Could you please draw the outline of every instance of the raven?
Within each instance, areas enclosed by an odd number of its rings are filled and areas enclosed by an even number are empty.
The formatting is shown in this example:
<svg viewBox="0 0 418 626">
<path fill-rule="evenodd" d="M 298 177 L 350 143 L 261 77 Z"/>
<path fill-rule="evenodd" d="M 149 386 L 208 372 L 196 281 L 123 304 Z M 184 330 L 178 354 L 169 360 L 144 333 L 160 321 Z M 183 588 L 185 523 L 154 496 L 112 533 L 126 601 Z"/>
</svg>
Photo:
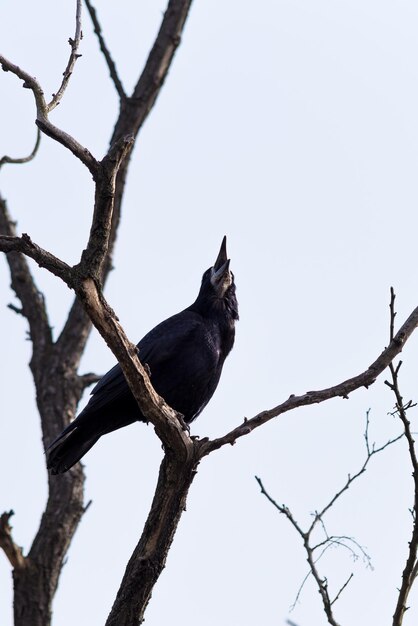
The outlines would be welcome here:
<svg viewBox="0 0 418 626">
<path fill-rule="evenodd" d="M 142 363 L 147 365 L 154 388 L 172 408 L 181 413 L 186 423 L 191 423 L 202 411 L 214 393 L 219 381 L 225 359 L 233 347 L 235 334 L 235 322 L 238 318 L 238 307 L 235 291 L 234 274 L 229 270 L 230 263 L 226 250 L 226 237 L 224 237 L 215 264 L 203 273 L 200 290 L 194 303 L 184 310 L 160 323 L 137 344 L 139 356 Z M 103 376 L 94 388 L 89 402 L 74 421 L 51 443 L 47 450 L 47 466 L 53 475 L 68 471 L 96 443 L 101 436 L 137 421 L 146 421 L 131 393 L 119 363 Z"/>
</svg>

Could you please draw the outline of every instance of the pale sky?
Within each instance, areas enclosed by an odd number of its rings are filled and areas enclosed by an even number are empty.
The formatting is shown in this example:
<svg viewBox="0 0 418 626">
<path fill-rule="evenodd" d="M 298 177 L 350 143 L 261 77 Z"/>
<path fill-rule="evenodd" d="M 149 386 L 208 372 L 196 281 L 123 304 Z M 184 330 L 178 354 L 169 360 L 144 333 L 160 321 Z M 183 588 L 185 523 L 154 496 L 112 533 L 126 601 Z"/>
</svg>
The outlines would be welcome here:
<svg viewBox="0 0 418 626">
<path fill-rule="evenodd" d="M 106 294 L 132 341 L 138 341 L 151 327 L 194 301 L 203 271 L 214 262 L 223 234 L 227 234 L 231 266 L 236 278 L 240 314 L 235 345 L 214 398 L 192 427 L 192 434 L 218 436 L 260 411 L 277 405 L 293 393 L 331 386 L 366 369 L 389 342 L 389 286 L 395 287 L 399 325 L 417 305 L 418 107 L 418 6 L 414 1 L 358 0 L 195 1 L 180 48 L 160 97 L 140 136 L 130 170 L 115 258 Z M 327 623 L 314 582 L 308 579 L 294 612 L 289 611 L 308 568 L 301 543 L 293 528 L 261 496 L 253 475 L 259 475 L 276 501 L 287 504 L 303 527 L 363 463 L 365 412 L 371 407 L 371 438 L 379 445 L 400 431 L 400 425 L 388 414 L 395 401 L 381 377 L 369 391 L 288 413 L 202 462 L 164 570 L 146 613 L 146 626 L 168 623 L 183 626 L 280 626 L 290 619 L 300 626 L 321 626 Z M 138 539 L 150 504 L 163 451 L 151 427 L 138 424 L 103 438 L 86 457 L 86 500 L 93 499 L 72 544 L 54 604 L 54 626 L 103 626 L 128 559 Z M 373 571 L 342 548 L 331 550 L 317 565 L 335 593 L 353 571 L 354 577 L 335 607 L 335 618 L 344 626 L 390 625 L 411 531 L 412 478 L 405 442 L 400 442 L 372 461 L 369 470 L 325 519 L 329 534 L 353 536 L 371 556 Z M 0 262 L 0 317 L 3 360 L 0 408 L 0 512 L 14 508 L 14 538 L 28 550 L 45 504 L 46 476 L 32 381 L 27 364 L 31 355 L 24 320 L 5 307 L 13 300 L 6 263 Z M 88 171 L 65 149 L 44 136 L 38 157 L 26 166 L 6 166 L 0 173 L 0 188 L 21 231 L 68 263 L 76 263 L 87 239 L 92 207 L 92 182 Z M 48 95 L 56 90 L 68 58 L 68 37 L 73 36 L 75 2 L 2 2 L 0 10 L 0 52 L 38 78 Z M 81 54 L 64 100 L 50 118 L 100 157 L 104 154 L 117 112 L 117 100 L 85 11 Z M 127 89 L 133 85 L 158 28 L 164 3 L 155 1 L 109 3 L 96 0 L 106 38 Z M 19 157 L 31 151 L 35 138 L 33 97 L 13 75 L 0 73 L 0 153 Z M 46 296 L 52 323 L 58 334 L 73 297 L 57 279 L 36 268 L 37 283 Z M 404 349 L 401 388 L 405 399 L 417 400 L 418 333 Z M 79 370 L 105 373 L 115 359 L 94 331 Z M 0 625 L 12 624 L 10 566 L 0 554 Z M 404 626 L 418 622 L 418 589 L 413 590 Z"/>
</svg>

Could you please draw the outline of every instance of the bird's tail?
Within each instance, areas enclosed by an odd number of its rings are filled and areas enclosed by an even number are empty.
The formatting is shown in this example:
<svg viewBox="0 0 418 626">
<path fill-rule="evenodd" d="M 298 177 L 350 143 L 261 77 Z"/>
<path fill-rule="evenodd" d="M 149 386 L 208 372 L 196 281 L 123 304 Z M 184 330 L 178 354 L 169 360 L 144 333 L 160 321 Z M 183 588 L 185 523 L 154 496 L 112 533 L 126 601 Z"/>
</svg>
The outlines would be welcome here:
<svg viewBox="0 0 418 626">
<path fill-rule="evenodd" d="M 72 424 L 55 440 L 54 440 L 47 450 L 47 468 L 50 469 L 52 474 L 59 474 L 67 471 L 80 460 L 97 441 L 102 434 L 88 432 L 84 427 L 78 425 L 71 428 Z"/>
</svg>

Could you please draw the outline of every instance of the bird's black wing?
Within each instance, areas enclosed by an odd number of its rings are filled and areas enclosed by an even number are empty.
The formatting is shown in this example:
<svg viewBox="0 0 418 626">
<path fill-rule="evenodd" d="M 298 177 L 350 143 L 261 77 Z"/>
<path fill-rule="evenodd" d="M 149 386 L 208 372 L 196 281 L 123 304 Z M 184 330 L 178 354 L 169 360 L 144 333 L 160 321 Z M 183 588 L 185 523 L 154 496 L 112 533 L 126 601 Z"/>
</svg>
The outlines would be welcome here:
<svg viewBox="0 0 418 626">
<path fill-rule="evenodd" d="M 186 310 L 169 318 L 158 325 L 147 334 L 137 345 L 141 363 L 148 365 L 151 371 L 151 383 L 153 371 L 157 371 L 161 364 L 175 355 L 182 344 L 187 343 L 189 337 L 194 335 L 202 323 L 200 315 L 190 311 Z M 130 391 L 120 365 L 118 363 L 104 375 L 91 392 L 92 396 L 85 410 L 97 411 L 127 395 Z"/>
</svg>

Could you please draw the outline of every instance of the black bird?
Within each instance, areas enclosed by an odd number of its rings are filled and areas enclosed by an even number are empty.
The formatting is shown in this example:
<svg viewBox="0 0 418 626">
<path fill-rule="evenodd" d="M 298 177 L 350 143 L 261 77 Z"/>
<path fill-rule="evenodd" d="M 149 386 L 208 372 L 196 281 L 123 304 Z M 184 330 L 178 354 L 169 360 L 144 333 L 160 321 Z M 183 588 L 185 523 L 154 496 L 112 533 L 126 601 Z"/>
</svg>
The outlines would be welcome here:
<svg viewBox="0 0 418 626">
<path fill-rule="evenodd" d="M 214 265 L 203 274 L 200 290 L 194 303 L 186 309 L 162 322 L 152 330 L 137 344 L 141 362 L 149 367 L 152 385 L 171 407 L 183 415 L 185 422 L 189 424 L 199 415 L 211 398 L 218 384 L 225 359 L 233 347 L 235 334 L 235 322 L 238 318 L 238 306 L 235 293 L 234 274 L 229 270 L 230 261 L 227 257 L 226 246 L 225 236 Z M 135 422 L 145 420 L 129 388 L 119 364 L 116 364 L 97 384 L 87 405 L 74 421 L 52 442 L 47 451 L 47 466 L 53 474 L 66 472 L 105 434 Z"/>
</svg>

